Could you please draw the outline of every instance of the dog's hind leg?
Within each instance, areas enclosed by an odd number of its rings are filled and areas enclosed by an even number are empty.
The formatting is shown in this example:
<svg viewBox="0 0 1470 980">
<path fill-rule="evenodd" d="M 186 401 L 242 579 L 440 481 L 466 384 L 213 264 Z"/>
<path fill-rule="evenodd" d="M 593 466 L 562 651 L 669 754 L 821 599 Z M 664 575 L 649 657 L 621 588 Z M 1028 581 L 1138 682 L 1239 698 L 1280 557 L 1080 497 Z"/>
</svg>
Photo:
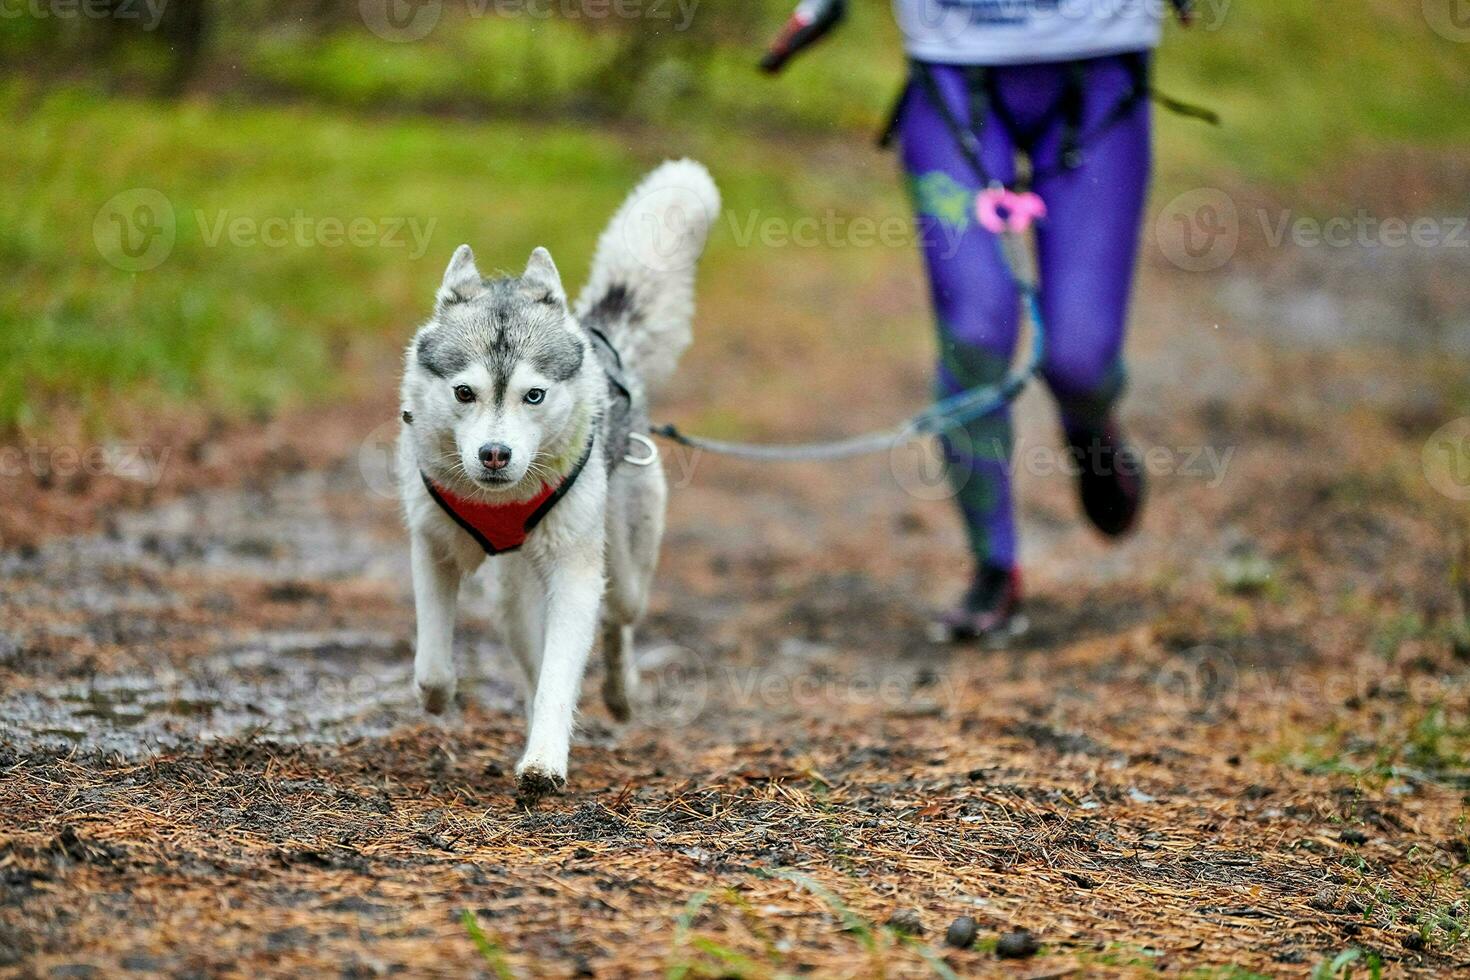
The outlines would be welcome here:
<svg viewBox="0 0 1470 980">
<path fill-rule="evenodd" d="M 630 624 L 606 621 L 603 624 L 603 648 L 605 664 L 602 692 L 604 703 L 615 719 L 624 723 L 632 717 L 631 698 L 635 695 L 638 685 L 638 671 L 634 656 L 633 636 L 635 628 Z"/>
<path fill-rule="evenodd" d="M 634 645 L 634 628 L 646 611 L 662 539 L 667 488 L 662 470 L 656 466 L 642 469 L 623 468 L 616 472 L 610 485 L 609 504 L 612 514 L 608 530 L 608 585 L 603 627 L 604 674 L 602 692 L 605 706 L 618 721 L 627 721 L 632 715 L 632 701 L 640 684 Z"/>
<path fill-rule="evenodd" d="M 453 636 L 461 577 L 460 570 L 452 560 L 437 553 L 432 543 L 423 534 L 412 534 L 411 563 L 417 621 L 417 639 L 414 676 L 419 699 L 424 709 L 433 714 L 442 714 L 453 701 L 456 685 L 456 675 L 453 656 Z"/>
</svg>

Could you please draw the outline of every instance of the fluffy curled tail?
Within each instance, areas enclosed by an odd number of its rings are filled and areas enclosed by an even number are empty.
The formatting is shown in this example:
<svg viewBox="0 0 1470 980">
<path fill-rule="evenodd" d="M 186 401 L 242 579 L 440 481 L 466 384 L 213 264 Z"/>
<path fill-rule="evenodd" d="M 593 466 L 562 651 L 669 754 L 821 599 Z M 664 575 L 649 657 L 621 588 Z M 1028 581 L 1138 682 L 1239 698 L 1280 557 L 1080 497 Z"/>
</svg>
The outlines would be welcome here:
<svg viewBox="0 0 1470 980">
<path fill-rule="evenodd" d="M 720 212 L 720 193 L 705 167 L 688 159 L 664 163 L 645 178 L 618 209 L 599 241 L 588 282 L 575 305 L 575 313 L 584 325 L 602 331 L 617 348 L 627 368 L 652 392 L 673 374 L 679 358 L 692 339 L 695 270 L 710 228 Z"/>
</svg>

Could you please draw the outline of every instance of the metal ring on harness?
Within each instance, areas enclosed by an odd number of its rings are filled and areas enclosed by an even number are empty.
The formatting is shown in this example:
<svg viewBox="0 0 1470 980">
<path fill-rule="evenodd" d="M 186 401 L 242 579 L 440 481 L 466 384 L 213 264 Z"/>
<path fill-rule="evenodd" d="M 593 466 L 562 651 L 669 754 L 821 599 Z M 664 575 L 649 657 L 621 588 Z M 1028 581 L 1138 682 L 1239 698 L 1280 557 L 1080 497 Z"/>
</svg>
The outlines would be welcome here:
<svg viewBox="0 0 1470 980">
<path fill-rule="evenodd" d="M 630 452 L 624 456 L 623 461 L 631 465 L 641 467 L 647 467 L 658 461 L 660 453 L 656 444 L 647 436 L 637 432 L 630 432 L 628 436 L 631 449 L 631 444 L 635 443 L 645 448 L 647 452 L 646 456 L 639 457 L 635 456 Z"/>
</svg>

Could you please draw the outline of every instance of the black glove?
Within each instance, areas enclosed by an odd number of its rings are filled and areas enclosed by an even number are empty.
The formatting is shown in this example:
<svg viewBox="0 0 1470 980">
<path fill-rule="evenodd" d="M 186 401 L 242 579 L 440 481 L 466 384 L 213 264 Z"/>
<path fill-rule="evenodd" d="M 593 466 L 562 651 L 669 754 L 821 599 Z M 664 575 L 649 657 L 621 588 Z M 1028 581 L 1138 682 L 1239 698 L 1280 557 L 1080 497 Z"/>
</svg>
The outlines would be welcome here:
<svg viewBox="0 0 1470 980">
<path fill-rule="evenodd" d="M 771 46 L 760 62 L 760 69 L 772 74 L 779 72 L 794 55 L 822 38 L 840 22 L 845 14 L 847 0 L 803 0 L 798 6 L 781 34 Z"/>
</svg>

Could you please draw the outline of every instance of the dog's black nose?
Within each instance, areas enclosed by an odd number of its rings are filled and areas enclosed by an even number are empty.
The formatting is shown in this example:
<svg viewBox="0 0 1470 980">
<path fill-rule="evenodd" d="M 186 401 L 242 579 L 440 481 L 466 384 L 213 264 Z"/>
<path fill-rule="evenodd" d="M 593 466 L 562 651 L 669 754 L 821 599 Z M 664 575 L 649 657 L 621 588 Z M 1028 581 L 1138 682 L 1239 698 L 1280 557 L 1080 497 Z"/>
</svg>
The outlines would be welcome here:
<svg viewBox="0 0 1470 980">
<path fill-rule="evenodd" d="M 512 452 L 510 447 L 501 443 L 488 443 L 481 446 L 478 453 L 481 463 L 489 470 L 500 470 L 507 466 L 511 460 Z"/>
</svg>

